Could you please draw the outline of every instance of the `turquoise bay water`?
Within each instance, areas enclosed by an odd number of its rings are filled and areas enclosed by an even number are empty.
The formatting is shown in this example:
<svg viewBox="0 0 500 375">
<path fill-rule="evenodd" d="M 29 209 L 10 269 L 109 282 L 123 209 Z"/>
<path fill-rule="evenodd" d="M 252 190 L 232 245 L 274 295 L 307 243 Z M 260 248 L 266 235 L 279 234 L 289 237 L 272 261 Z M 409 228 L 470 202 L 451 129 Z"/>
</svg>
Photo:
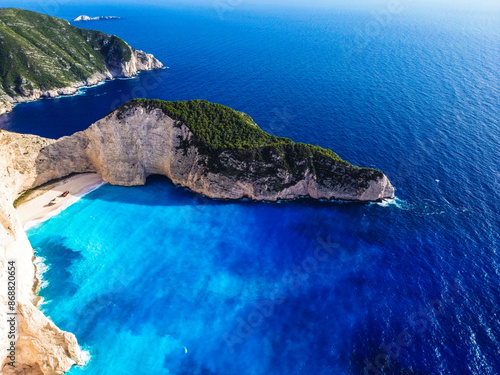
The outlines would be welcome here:
<svg viewBox="0 0 500 375">
<path fill-rule="evenodd" d="M 364 205 L 330 203 L 307 200 L 277 204 L 212 201 L 174 186 L 164 177 L 151 177 L 145 187 L 128 188 L 105 185 L 37 228 L 30 229 L 28 234 L 37 253 L 48 267 L 43 277 L 48 283 L 39 294 L 47 300 L 42 308 L 58 326 L 75 333 L 82 346 L 90 352 L 91 360 L 84 369 L 74 368 L 71 374 L 350 374 L 359 374 L 382 354 L 381 345 L 397 343 L 402 331 L 409 335 L 411 342 L 401 350 L 387 373 L 424 374 L 440 368 L 441 373 L 494 373 L 498 367 L 498 321 L 494 316 L 498 300 L 495 271 L 499 265 L 488 262 L 489 249 L 471 248 L 465 253 L 452 236 L 442 237 L 439 232 L 422 234 L 415 224 L 427 218 L 414 207 L 376 204 Z M 477 361 L 475 370 L 468 361 Z"/>
<path fill-rule="evenodd" d="M 340 342 L 347 346 L 352 339 L 350 330 L 356 327 L 356 316 L 369 314 L 371 304 L 384 296 L 368 293 L 370 281 L 369 270 L 377 265 L 382 249 L 358 236 L 359 223 L 352 225 L 348 217 L 353 210 L 364 216 L 373 211 L 388 215 L 397 208 L 389 208 L 315 203 L 311 201 L 277 204 L 212 201 L 175 187 L 164 178 L 150 178 L 146 187 L 128 188 L 103 186 L 41 226 L 30 230 L 29 235 L 38 255 L 44 257 L 48 270 L 43 277 L 49 284 L 39 293 L 49 301 L 42 307 L 58 325 L 76 334 L 81 344 L 89 349 L 92 358 L 86 370 L 74 369 L 73 374 L 137 374 L 141 373 L 160 374 L 180 373 L 227 374 L 300 373 L 313 368 L 320 373 L 343 372 L 345 364 L 335 362 L 348 354 L 334 347 Z M 390 279 L 375 282 L 390 285 Z M 280 299 L 271 303 L 279 290 Z M 364 252 L 356 251 L 357 246 L 363 246 Z M 296 367 L 299 360 L 303 370 Z"/>
<path fill-rule="evenodd" d="M 211 8 L 204 9 L 59 5 L 52 14 L 68 18 L 87 13 L 122 15 L 124 20 L 79 25 L 119 35 L 136 47 L 153 53 L 171 69 L 144 73 L 135 79 L 113 81 L 86 91 L 83 95 L 20 105 L 11 113 L 0 117 L 1 128 L 56 137 L 84 129 L 120 103 L 137 96 L 172 100 L 202 98 L 227 105 L 250 114 L 263 129 L 277 135 L 329 147 L 353 163 L 382 169 L 397 188 L 398 203 L 384 206 L 305 201 L 277 204 L 209 201 L 170 184 L 167 180 L 154 176 L 145 187 L 129 188 L 103 186 L 49 221 L 27 232 L 38 254 L 47 264 L 44 311 L 63 329 L 72 331 L 92 356 L 85 369 L 73 368 L 70 374 L 377 374 L 500 374 L 500 268 L 498 259 L 500 216 L 500 95 L 498 65 L 500 58 L 500 15 L 477 6 L 465 9 L 405 2 L 404 10 L 376 32 L 366 33 L 367 26 L 383 8 L 342 8 L 325 10 L 246 9 L 244 3 L 221 17 Z"/>
</svg>

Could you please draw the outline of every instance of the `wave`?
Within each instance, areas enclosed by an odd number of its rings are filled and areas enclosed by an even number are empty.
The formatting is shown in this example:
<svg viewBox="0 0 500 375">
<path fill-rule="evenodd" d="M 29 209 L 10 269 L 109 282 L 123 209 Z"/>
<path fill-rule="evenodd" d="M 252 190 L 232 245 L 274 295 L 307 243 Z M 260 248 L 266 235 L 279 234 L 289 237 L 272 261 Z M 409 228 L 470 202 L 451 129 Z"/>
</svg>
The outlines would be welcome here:
<svg viewBox="0 0 500 375">
<path fill-rule="evenodd" d="M 80 96 L 85 95 L 88 89 L 96 88 L 97 87 L 103 85 L 111 80 L 104 80 L 92 85 L 87 85 L 79 87 L 76 90 L 74 94 L 59 95 L 55 97 L 45 97 L 25 103 L 35 102 L 41 99 L 52 100 L 56 100 L 64 98 Z"/>
<path fill-rule="evenodd" d="M 81 357 L 83 361 L 83 365 L 80 367 L 83 369 L 85 369 L 89 363 L 92 357 L 91 353 L 90 352 L 91 347 L 82 347 L 81 354 L 82 352 Z"/>
<path fill-rule="evenodd" d="M 43 277 L 45 273 L 49 270 L 50 267 L 45 263 L 46 259 L 43 257 L 39 256 L 35 256 L 35 261 L 34 259 L 33 263 L 36 267 L 36 277 L 39 281 L 40 283 L 38 288 L 43 289 L 49 285 L 49 282 Z M 39 305 L 44 304 L 42 303 L 43 297 L 42 299 L 39 303 Z"/>
<path fill-rule="evenodd" d="M 138 75 L 140 74 L 135 75 L 137 76 L 127 77 L 119 77 L 113 79 L 120 80 L 132 80 L 138 78 Z"/>
<path fill-rule="evenodd" d="M 402 200 L 396 197 L 395 198 L 389 199 L 385 199 L 380 202 L 373 202 L 368 205 L 377 205 L 383 207 L 394 207 L 400 209 L 404 209 L 405 201 Z"/>
<path fill-rule="evenodd" d="M 35 266 L 35 272 L 36 270 L 35 276 L 39 283 L 39 289 L 37 293 L 39 298 L 36 305 L 44 314 L 46 312 L 42 307 L 48 303 L 48 302 L 45 298 L 39 295 L 40 290 L 45 289 L 49 284 L 49 282 L 44 276 L 50 268 L 46 263 L 46 258 L 36 255 L 33 263 Z"/>
</svg>

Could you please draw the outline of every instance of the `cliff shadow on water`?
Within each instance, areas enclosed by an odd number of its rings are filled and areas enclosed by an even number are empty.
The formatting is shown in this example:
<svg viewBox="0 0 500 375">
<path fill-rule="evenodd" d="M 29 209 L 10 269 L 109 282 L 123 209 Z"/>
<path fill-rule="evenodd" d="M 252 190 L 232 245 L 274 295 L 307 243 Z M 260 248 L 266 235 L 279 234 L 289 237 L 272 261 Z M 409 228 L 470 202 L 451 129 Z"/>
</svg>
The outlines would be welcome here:
<svg viewBox="0 0 500 375">
<path fill-rule="evenodd" d="M 102 200 L 104 201 L 147 206 L 194 206 L 199 207 L 206 206 L 231 205 L 258 205 L 272 207 L 279 209 L 292 209 L 302 207 L 307 207 L 313 209 L 333 209 L 343 212 L 350 212 L 361 211 L 374 204 L 370 202 L 344 201 L 338 200 L 318 200 L 306 196 L 290 200 L 270 201 L 257 201 L 246 198 L 240 199 L 228 199 L 210 198 L 198 193 L 194 192 L 188 188 L 174 184 L 168 177 L 161 175 L 152 175 L 146 178 L 146 184 L 142 186 L 123 186 L 107 184 L 92 192 L 85 195 L 85 200 Z M 145 199 L 139 195 L 134 195 L 133 190 L 137 191 L 140 189 L 146 189 L 155 195 L 156 200 Z M 44 186 L 66 178 L 78 175 L 77 173 L 73 173 L 60 179 L 47 181 Z M 109 194 L 109 189 L 113 189 L 113 194 Z M 168 186 L 167 190 L 164 186 Z"/>
<path fill-rule="evenodd" d="M 370 242 L 374 238 L 386 237 L 389 235 L 377 226 L 369 226 L 363 218 L 370 213 L 380 216 L 381 226 L 387 225 L 394 220 L 395 215 L 401 214 L 401 210 L 396 207 L 363 202 L 351 202 L 318 200 L 308 197 L 299 198 L 294 200 L 285 200 L 276 202 L 254 201 L 247 199 L 234 200 L 209 198 L 184 187 L 173 184 L 169 178 L 161 175 L 153 175 L 148 177 L 145 185 L 128 187 L 106 184 L 84 196 L 82 200 L 89 204 L 102 202 L 112 204 L 137 206 L 168 209 L 172 207 L 178 207 L 178 213 L 188 222 L 208 218 L 216 212 L 226 215 L 241 215 L 247 217 L 249 221 L 259 222 L 259 227 L 263 222 L 270 221 L 265 227 L 276 227 L 276 236 L 284 231 L 292 230 L 315 240 L 320 238 L 326 241 L 337 236 L 341 236 L 344 250 L 355 251 L 360 248 L 359 241 Z M 115 205 L 116 217 L 119 218 L 122 209 Z M 347 235 L 351 240 L 346 240 Z"/>
</svg>

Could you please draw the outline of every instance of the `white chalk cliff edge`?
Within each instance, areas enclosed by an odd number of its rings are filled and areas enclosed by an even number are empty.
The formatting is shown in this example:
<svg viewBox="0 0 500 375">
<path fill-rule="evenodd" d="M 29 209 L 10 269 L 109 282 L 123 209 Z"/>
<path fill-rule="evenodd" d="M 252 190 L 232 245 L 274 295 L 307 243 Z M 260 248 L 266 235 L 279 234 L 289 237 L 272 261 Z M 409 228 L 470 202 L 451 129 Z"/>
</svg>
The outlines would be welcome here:
<svg viewBox="0 0 500 375">
<path fill-rule="evenodd" d="M 45 147 L 55 141 L 33 136 L 0 131 L 0 270 L 0 287 L 2 291 L 0 295 L 0 346 L 2 350 L 2 363 L 1 374 L 24 374 L 35 375 L 62 374 L 75 364 L 83 364 L 81 351 L 73 334 L 61 331 L 36 307 L 37 299 L 35 292 L 38 283 L 33 262 L 33 251 L 12 203 L 20 193 L 31 186 L 36 186 L 36 173 L 34 169 L 34 161 L 41 147 Z M 5 356 L 9 354 L 7 350 L 11 345 L 7 334 L 9 327 L 7 323 L 7 264 L 8 260 L 15 260 L 16 264 L 17 319 L 18 337 L 15 347 L 15 368 L 6 364 L 12 360 Z"/>
<path fill-rule="evenodd" d="M 62 374 L 75 364 L 82 364 L 82 354 L 73 334 L 61 331 L 36 308 L 37 297 L 34 292 L 36 283 L 32 249 L 13 205 L 16 198 L 25 191 L 52 180 L 75 173 L 98 172 L 106 182 L 117 185 L 131 186 L 144 184 L 148 175 L 159 174 L 169 177 L 173 182 L 210 197 L 236 199 L 245 197 L 257 200 L 291 199 L 306 196 L 329 199 L 333 198 L 361 201 L 373 201 L 394 197 L 394 189 L 385 175 L 379 171 L 354 167 L 347 163 L 334 161 L 325 156 L 310 156 L 305 160 L 291 151 L 305 148 L 292 142 L 279 151 L 270 146 L 259 149 L 262 157 L 253 159 L 248 157 L 247 151 L 224 149 L 208 151 L 200 143 L 189 125 L 166 114 L 162 109 L 136 102 L 114 111 L 85 130 L 57 140 L 0 131 L 0 286 L 0 317 L 1 321 L 0 346 L 4 354 L 9 345 L 7 338 L 7 300 L 4 292 L 7 288 L 6 270 L 8 260 L 15 259 L 18 267 L 18 312 L 19 336 L 16 345 L 16 369 L 7 366 L 8 358 L 1 358 L 3 365 L 1 373 L 6 375 L 13 374 L 47 375 Z"/>
</svg>

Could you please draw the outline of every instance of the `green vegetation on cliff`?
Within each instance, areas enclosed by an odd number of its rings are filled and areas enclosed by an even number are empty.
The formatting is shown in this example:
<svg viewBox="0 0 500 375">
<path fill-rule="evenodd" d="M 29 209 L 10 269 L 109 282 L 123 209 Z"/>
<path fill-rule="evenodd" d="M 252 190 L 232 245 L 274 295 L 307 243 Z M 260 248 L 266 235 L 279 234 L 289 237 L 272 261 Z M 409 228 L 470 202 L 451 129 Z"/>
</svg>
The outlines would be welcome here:
<svg viewBox="0 0 500 375">
<path fill-rule="evenodd" d="M 309 144 L 295 143 L 291 139 L 271 135 L 259 128 L 247 114 L 236 111 L 228 107 L 203 100 L 196 100 L 169 102 L 160 100 L 142 99 L 134 99 L 121 106 L 117 111 L 122 112 L 131 107 L 138 106 L 161 109 L 164 113 L 175 120 L 180 121 L 187 125 L 200 143 L 214 150 L 235 149 L 245 149 L 271 146 L 277 149 L 294 145 L 298 147 L 300 152 L 306 154 L 322 154 L 337 161 L 346 163 L 330 150 Z"/>
<path fill-rule="evenodd" d="M 187 125 L 195 135 L 199 141 L 205 145 L 218 150 L 230 148 L 241 148 L 256 147 L 281 143 L 291 143 L 291 140 L 270 135 L 259 128 L 248 115 L 234 110 L 228 107 L 202 100 L 198 100 L 169 102 L 160 100 L 134 99 L 120 108 L 124 109 L 139 105 L 148 108 L 156 108 L 160 109 L 167 115 L 175 120 L 181 121 Z"/>
<path fill-rule="evenodd" d="M 19 95 L 27 95 L 33 89 L 47 90 L 66 87 L 76 82 L 84 81 L 96 73 L 105 73 L 108 67 L 131 60 L 131 48 L 122 40 L 115 36 L 111 36 L 98 31 L 82 29 L 72 26 L 65 20 L 30 11 L 12 8 L 0 8 L 0 96 L 6 94 L 12 97 Z"/>
<path fill-rule="evenodd" d="M 280 168 L 287 171 L 297 178 L 292 178 L 288 184 L 292 185 L 303 176 L 307 170 L 312 171 L 323 181 L 329 181 L 333 184 L 344 183 L 343 179 L 359 179 L 367 181 L 382 177 L 382 172 L 374 169 L 356 167 L 343 160 L 331 150 L 308 144 L 296 143 L 289 139 L 270 135 L 258 127 L 248 115 L 234 110 L 228 107 L 202 100 L 169 102 L 160 100 L 140 99 L 134 99 L 124 104 L 115 110 L 119 118 L 124 118 L 129 110 L 139 106 L 148 109 L 160 109 L 165 114 L 175 120 L 186 125 L 192 132 L 196 138 L 195 143 L 198 149 L 210 156 L 209 171 L 227 174 L 236 174 L 238 170 L 231 170 L 231 166 L 224 162 L 224 154 L 229 154 L 236 160 L 246 163 L 258 162 L 260 167 L 253 171 L 246 171 L 257 177 L 272 176 Z M 181 144 L 182 149 L 186 150 L 190 144 Z M 279 185 L 275 189 L 281 189 L 287 186 Z M 332 170 L 336 170 L 337 174 L 332 177 Z"/>
</svg>

